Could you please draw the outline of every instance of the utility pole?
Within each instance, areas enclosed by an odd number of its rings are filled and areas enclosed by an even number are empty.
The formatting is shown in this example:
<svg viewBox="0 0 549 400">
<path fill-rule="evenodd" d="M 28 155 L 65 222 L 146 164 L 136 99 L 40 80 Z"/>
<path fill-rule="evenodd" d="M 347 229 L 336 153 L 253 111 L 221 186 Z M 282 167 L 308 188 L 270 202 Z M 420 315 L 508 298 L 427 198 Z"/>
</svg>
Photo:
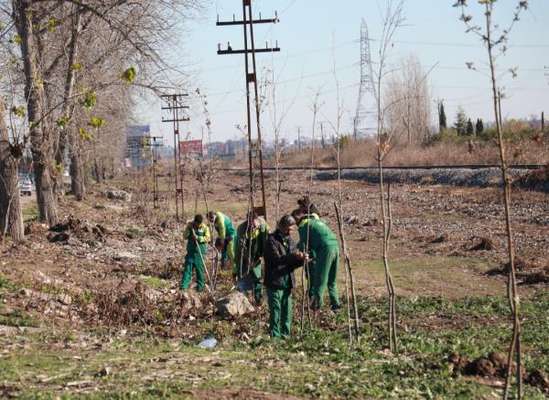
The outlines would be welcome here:
<svg viewBox="0 0 549 400">
<path fill-rule="evenodd" d="M 151 148 L 152 162 L 153 184 L 153 205 L 154 209 L 159 209 L 159 196 L 158 198 L 159 190 L 157 168 L 158 157 L 157 156 L 157 148 L 163 146 L 163 136 L 151 136 L 147 137 L 148 141 L 143 146 Z"/>
<path fill-rule="evenodd" d="M 263 19 L 260 13 L 258 19 L 253 19 L 252 4 L 252 0 L 242 0 L 242 20 L 236 20 L 234 14 L 232 21 L 220 21 L 218 16 L 217 26 L 243 26 L 244 44 L 244 49 L 234 50 L 228 42 L 227 49 L 222 50 L 219 43 L 217 54 L 220 55 L 243 54 L 245 59 L 246 96 L 247 100 L 247 114 L 248 148 L 251 209 L 256 211 L 267 219 L 266 200 L 263 165 L 262 143 L 260 121 L 260 108 L 257 79 L 256 53 L 280 52 L 278 45 L 274 47 L 269 47 L 267 43 L 265 48 L 256 48 L 254 40 L 254 24 L 273 24 L 279 22 L 278 16 L 275 11 L 275 18 Z M 261 185 L 262 207 L 255 207 L 254 200 L 254 154 L 259 157 L 259 162 Z M 255 143 L 252 136 L 251 95 L 251 84 L 253 86 L 255 101 L 257 136 Z"/>
<path fill-rule="evenodd" d="M 301 143 L 301 127 L 298 127 L 298 151 L 301 151 L 302 150 Z"/>
<path fill-rule="evenodd" d="M 542 112 L 541 115 L 541 132 L 544 133 L 545 131 L 545 123 L 544 112 Z"/>
<path fill-rule="evenodd" d="M 162 122 L 169 123 L 173 123 L 174 141 L 174 172 L 175 194 L 176 220 L 180 222 L 179 205 L 179 199 L 181 199 L 181 206 L 183 217 L 185 213 L 184 208 L 183 181 L 179 179 L 179 167 L 181 160 L 181 155 L 179 150 L 180 134 L 180 122 L 186 122 L 190 120 L 186 115 L 180 115 L 180 111 L 189 109 L 189 106 L 183 104 L 183 98 L 188 96 L 188 94 L 172 94 L 170 95 L 162 95 L 161 98 L 164 103 L 161 109 L 171 112 L 171 116 L 167 118 L 162 117 Z"/>
</svg>

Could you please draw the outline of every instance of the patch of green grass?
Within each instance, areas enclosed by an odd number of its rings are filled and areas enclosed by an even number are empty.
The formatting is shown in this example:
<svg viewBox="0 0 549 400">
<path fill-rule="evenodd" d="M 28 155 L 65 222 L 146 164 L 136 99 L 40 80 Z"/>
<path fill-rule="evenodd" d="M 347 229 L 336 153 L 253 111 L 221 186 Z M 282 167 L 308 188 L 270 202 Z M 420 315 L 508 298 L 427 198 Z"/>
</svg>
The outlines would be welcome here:
<svg viewBox="0 0 549 400">
<path fill-rule="evenodd" d="M 38 325 L 36 321 L 28 314 L 20 310 L 14 310 L 6 315 L 0 315 L 0 325 L 16 327 L 34 327 Z"/>
<path fill-rule="evenodd" d="M 0 292 L 5 291 L 13 291 L 17 289 L 17 286 L 6 278 L 4 275 L 0 274 Z"/>
<path fill-rule="evenodd" d="M 141 275 L 140 278 L 145 284 L 154 289 L 164 289 L 170 286 L 170 281 L 156 277 L 152 276 Z"/>
<path fill-rule="evenodd" d="M 37 220 L 39 215 L 38 208 L 35 202 L 29 202 L 24 208 L 23 206 L 22 213 L 24 222 L 28 222 Z"/>
<path fill-rule="evenodd" d="M 385 299 L 359 299 L 363 333 L 359 344 L 350 349 L 346 336 L 346 312 L 324 314 L 323 323 L 333 328 L 313 328 L 301 339 L 296 335 L 288 341 L 271 340 L 261 328 L 251 333 L 252 340 L 246 343 L 235 339 L 235 326 L 229 321 L 204 320 L 195 329 L 195 339 L 182 342 L 162 339 L 154 336 L 124 337 L 109 341 L 99 350 L 63 350 L 53 353 L 48 347 L 67 340 L 58 334 L 32 340 L 26 348 L 17 347 L 5 358 L 0 359 L 0 381 L 15 382 L 22 391 L 20 398 L 53 398 L 60 393 L 54 388 L 75 380 L 91 380 L 93 388 L 84 395 L 73 395 L 64 390 L 62 398 L 114 399 L 135 398 L 139 399 L 191 397 L 192 390 L 200 390 L 214 395 L 216 391 L 249 388 L 265 392 L 317 398 L 448 399 L 499 398 L 501 391 L 455 374 L 446 361 L 450 353 L 457 352 L 472 359 L 493 351 L 506 352 L 511 333 L 507 300 L 504 296 L 496 297 L 475 297 L 452 300 L 436 297 L 398 298 L 400 352 L 394 356 L 384 350 L 387 343 L 386 326 L 387 309 Z M 549 293 L 542 292 L 522 302 L 524 358 L 527 370 L 549 368 Z M 221 342 L 213 351 L 199 349 L 196 345 L 203 336 L 198 332 L 213 331 Z M 536 388 L 525 384 L 526 398 L 538 400 L 546 396 Z M 112 374 L 101 379 L 94 375 L 105 365 L 112 367 Z M 36 384 L 37 373 L 56 378 L 45 385 Z M 253 321 L 249 321 L 249 327 L 255 326 Z"/>
<path fill-rule="evenodd" d="M 91 303 L 94 299 L 94 295 L 93 291 L 89 290 L 85 290 L 75 296 L 75 300 L 81 304 L 83 305 L 87 305 Z"/>
<path fill-rule="evenodd" d="M 126 233 L 126 236 L 132 239 L 142 238 L 145 237 L 145 231 L 138 227 L 136 227 L 135 226 L 127 229 L 125 233 Z"/>
</svg>

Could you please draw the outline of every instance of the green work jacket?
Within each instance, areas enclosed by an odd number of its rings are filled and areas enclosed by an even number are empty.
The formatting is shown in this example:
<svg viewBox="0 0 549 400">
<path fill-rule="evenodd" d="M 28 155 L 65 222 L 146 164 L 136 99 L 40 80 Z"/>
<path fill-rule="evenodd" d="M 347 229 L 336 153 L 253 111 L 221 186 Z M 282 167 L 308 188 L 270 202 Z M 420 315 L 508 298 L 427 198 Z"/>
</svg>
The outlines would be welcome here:
<svg viewBox="0 0 549 400">
<path fill-rule="evenodd" d="M 214 225 L 219 238 L 222 239 L 230 238 L 234 239 L 236 233 L 234 227 L 230 218 L 226 215 L 220 212 L 216 212 L 216 217 Z"/>
<path fill-rule="evenodd" d="M 194 227 L 192 223 L 187 225 L 187 226 L 184 232 L 184 237 L 187 241 L 187 255 L 198 255 L 198 249 L 202 255 L 205 255 L 207 251 L 207 246 L 211 239 L 210 231 L 207 225 L 203 223 L 197 228 Z M 196 236 L 196 240 L 193 239 L 192 233 L 193 229 Z"/>
<path fill-rule="evenodd" d="M 314 260 L 316 252 L 322 249 L 335 246 L 338 247 L 339 243 L 337 237 L 327 224 L 315 214 L 312 214 L 302 219 L 298 227 L 298 231 L 300 239 L 298 247 L 301 251 L 307 250 L 307 246 L 308 244 L 309 253 Z"/>
<path fill-rule="evenodd" d="M 235 258 L 233 272 L 239 275 L 242 271 L 242 276 L 247 275 L 249 271 L 259 264 L 264 253 L 265 244 L 267 240 L 269 232 L 269 228 L 266 222 L 263 220 L 258 227 L 249 232 L 247 222 L 242 223 L 237 230 Z"/>
</svg>

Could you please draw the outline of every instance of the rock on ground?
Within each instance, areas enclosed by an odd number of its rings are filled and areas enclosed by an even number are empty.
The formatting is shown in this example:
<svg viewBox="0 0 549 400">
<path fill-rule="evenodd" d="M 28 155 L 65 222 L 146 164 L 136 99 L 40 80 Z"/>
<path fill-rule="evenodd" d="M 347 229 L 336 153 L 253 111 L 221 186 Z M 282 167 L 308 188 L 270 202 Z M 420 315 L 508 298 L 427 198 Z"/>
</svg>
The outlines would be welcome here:
<svg viewBox="0 0 549 400">
<path fill-rule="evenodd" d="M 202 310 L 202 302 L 200 298 L 196 292 L 189 291 L 181 292 L 180 299 L 181 307 L 187 311 L 198 310 Z"/>
<path fill-rule="evenodd" d="M 225 318 L 242 316 L 243 315 L 254 312 L 254 307 L 250 303 L 246 296 L 239 292 L 233 292 L 227 296 L 217 301 L 216 305 L 218 314 Z"/>
<path fill-rule="evenodd" d="M 109 189 L 105 191 L 105 195 L 108 199 L 115 200 L 119 200 L 127 202 L 131 202 L 131 194 L 125 191 L 121 190 L 111 189 Z"/>
</svg>

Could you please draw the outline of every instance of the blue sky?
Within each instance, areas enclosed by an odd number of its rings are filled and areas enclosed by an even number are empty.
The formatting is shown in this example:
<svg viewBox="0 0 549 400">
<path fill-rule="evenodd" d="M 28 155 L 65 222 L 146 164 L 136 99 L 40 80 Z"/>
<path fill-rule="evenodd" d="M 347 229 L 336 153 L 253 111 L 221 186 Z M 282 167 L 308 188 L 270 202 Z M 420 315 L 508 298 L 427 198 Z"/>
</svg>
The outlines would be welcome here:
<svg viewBox="0 0 549 400">
<path fill-rule="evenodd" d="M 278 111 L 290 109 L 284 121 L 282 137 L 295 139 L 298 126 L 302 127 L 304 137 L 310 135 L 312 94 L 320 89 L 323 105 L 321 119 L 334 121 L 336 117 L 335 80 L 331 71 L 335 62 L 344 108 L 343 129 L 350 132 L 358 93 L 360 48 L 359 43 L 361 19 L 366 19 L 371 39 L 379 37 L 381 18 L 380 9 L 384 7 L 385 0 L 344 0 L 339 2 L 328 0 L 255 0 L 253 13 L 268 17 L 277 9 L 280 19 L 280 24 L 256 26 L 256 46 L 264 46 L 266 41 L 277 42 L 283 51 L 279 53 L 258 55 L 258 73 L 267 68 L 275 71 L 275 79 L 281 83 L 277 85 Z M 485 51 L 476 36 L 466 33 L 452 0 L 408 0 L 405 4 L 406 25 L 397 32 L 389 61 L 396 65 L 404 57 L 415 54 L 427 71 L 436 64 L 429 78 L 433 99 L 445 99 L 448 118 L 453 120 L 457 107 L 462 106 L 470 117 L 492 120 L 488 77 L 466 69 L 465 62 L 472 61 L 480 68 L 485 68 L 486 60 Z M 238 55 L 220 56 L 216 54 L 217 44 L 230 41 L 233 48 L 241 48 L 243 37 L 241 27 L 216 27 L 215 23 L 218 13 L 221 19 L 231 19 L 233 12 L 240 19 L 242 7 L 241 0 L 210 0 L 206 11 L 196 20 L 187 25 L 180 57 L 190 74 L 189 92 L 199 88 L 207 95 L 212 122 L 212 140 L 223 140 L 241 137 L 234 125 L 245 123 L 245 103 L 244 58 Z M 508 53 L 498 61 L 500 69 L 518 66 L 518 77 L 514 80 L 508 74 L 499 83 L 506 88 L 507 99 L 503 103 L 503 117 L 527 117 L 545 110 L 549 112 L 549 73 L 544 67 L 549 67 L 549 2 L 545 0 L 531 0 L 530 7 L 513 30 Z M 150 123 L 155 132 L 162 131 L 169 139 L 171 130 L 159 122 L 159 102 L 151 101 L 142 107 L 140 122 Z M 183 127 L 194 138 L 200 138 L 204 117 L 200 103 L 192 101 L 191 121 Z M 502 26 L 509 24 L 516 1 L 499 0 L 496 17 Z M 273 137 L 269 111 L 263 116 L 264 136 L 269 139 Z M 478 19 L 482 16 L 477 5 L 470 7 Z M 433 115 L 436 109 L 433 102 Z"/>
</svg>

